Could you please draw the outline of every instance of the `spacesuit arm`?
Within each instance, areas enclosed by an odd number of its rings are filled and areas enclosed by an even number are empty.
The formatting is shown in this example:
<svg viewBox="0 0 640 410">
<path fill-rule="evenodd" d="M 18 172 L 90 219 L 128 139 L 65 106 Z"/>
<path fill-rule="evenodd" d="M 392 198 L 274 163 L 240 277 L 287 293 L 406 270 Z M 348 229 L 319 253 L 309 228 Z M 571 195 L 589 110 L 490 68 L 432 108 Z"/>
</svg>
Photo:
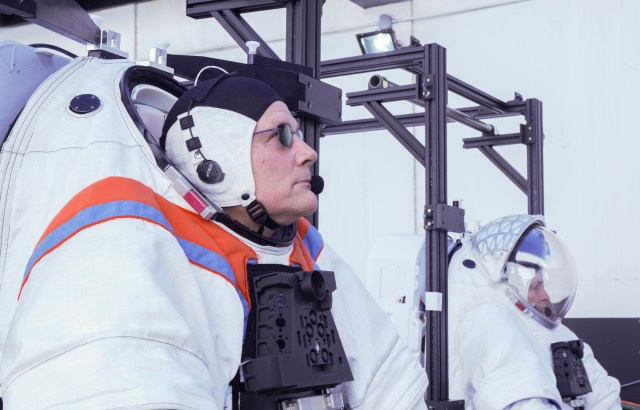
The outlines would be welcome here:
<svg viewBox="0 0 640 410">
<path fill-rule="evenodd" d="M 620 392 L 620 384 L 618 380 L 608 375 L 607 371 L 597 361 L 591 348 L 587 343 L 584 343 L 584 352 L 583 361 L 593 391 L 585 396 L 586 408 L 592 409 L 621 409 Z"/>
<path fill-rule="evenodd" d="M 225 391 L 239 364 L 243 317 L 242 308 L 233 286 L 216 275 L 190 264 L 175 237 L 165 229 L 141 219 L 115 219 L 83 230 L 68 239 L 35 265 L 23 290 L 9 334 L 0 371 L 5 406 L 12 409 L 45 408 L 81 409 L 101 408 L 222 409 Z"/>
<path fill-rule="evenodd" d="M 374 300 L 349 266 L 335 254 L 333 250 L 326 244 L 317 262 L 321 269 L 334 271 L 338 288 L 334 293 L 332 312 L 355 380 L 342 385 L 341 389 L 351 408 L 362 410 L 387 409 L 426 409 L 424 396 L 428 382 L 426 374 L 416 358 L 401 341 L 395 328 L 391 321 Z"/>
<path fill-rule="evenodd" d="M 456 355 L 455 362 L 462 371 L 451 376 L 463 379 L 467 396 L 472 402 L 474 408 L 485 409 L 549 409 L 560 408 L 561 400 L 555 385 L 555 377 L 542 362 L 546 358 L 545 354 L 533 340 L 522 322 L 511 308 L 501 303 L 485 303 L 475 307 L 467 313 L 457 329 L 456 337 L 452 340 L 454 349 L 451 354 Z"/>
</svg>

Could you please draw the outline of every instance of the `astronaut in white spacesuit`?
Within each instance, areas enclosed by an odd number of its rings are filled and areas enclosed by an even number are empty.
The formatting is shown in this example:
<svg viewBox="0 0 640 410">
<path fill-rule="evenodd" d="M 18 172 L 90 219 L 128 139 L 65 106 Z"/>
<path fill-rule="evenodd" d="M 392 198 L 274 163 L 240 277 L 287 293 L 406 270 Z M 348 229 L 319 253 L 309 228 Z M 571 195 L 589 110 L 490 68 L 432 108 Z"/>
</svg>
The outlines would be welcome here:
<svg viewBox="0 0 640 410">
<path fill-rule="evenodd" d="M 251 287 L 247 273 L 254 266 L 281 266 L 309 271 L 320 269 L 336 273 L 331 310 L 353 379 L 340 384 L 333 391 L 342 393 L 345 404 L 357 409 L 425 409 L 426 374 L 398 337 L 394 327 L 347 265 L 323 242 L 319 233 L 302 217 L 316 211 L 317 199 L 312 190 L 310 167 L 318 156 L 300 137 L 297 122 L 276 93 L 265 84 L 256 80 L 232 76 L 199 84 L 180 97 L 168 117 L 164 132 L 167 156 L 204 195 L 226 211 L 211 222 L 191 210 L 189 199 L 157 189 L 158 173 L 150 173 L 146 180 L 113 175 L 91 184 L 69 200 L 44 233 L 27 266 L 15 314 L 6 340 L 0 375 L 6 409 L 50 408 L 231 409 L 230 385 L 243 360 L 243 341 L 251 305 Z M 330 343 L 317 325 L 308 360 L 342 361 L 342 357 L 325 358 L 322 344 Z M 282 337 L 277 341 L 282 353 L 293 340 Z"/>
<path fill-rule="evenodd" d="M 452 255 L 449 271 L 449 331 L 450 397 L 465 400 L 467 409 L 546 409 L 571 408 L 570 399 L 564 401 L 556 385 L 551 347 L 552 343 L 574 341 L 579 338 L 560 322 L 571 306 L 576 290 L 576 269 L 570 254 L 565 246 L 553 232 L 547 229 L 541 216 L 520 215 L 501 218 L 485 226 L 476 233 L 463 238 L 461 247 Z M 578 397 L 586 409 L 620 409 L 620 386 L 617 380 L 609 376 L 595 358 L 592 349 L 585 342 L 583 362 L 593 392 Z"/>
</svg>

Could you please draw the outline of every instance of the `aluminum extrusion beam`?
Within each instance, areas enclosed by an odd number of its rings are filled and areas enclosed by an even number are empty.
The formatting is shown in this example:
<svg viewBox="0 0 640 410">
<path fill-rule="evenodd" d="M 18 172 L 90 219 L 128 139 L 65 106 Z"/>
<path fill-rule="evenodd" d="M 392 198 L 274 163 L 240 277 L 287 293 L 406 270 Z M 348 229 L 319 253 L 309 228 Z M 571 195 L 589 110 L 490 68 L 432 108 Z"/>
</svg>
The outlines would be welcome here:
<svg viewBox="0 0 640 410">
<path fill-rule="evenodd" d="M 364 96 L 381 101 L 406 100 L 425 109 L 426 105 L 425 100 L 416 97 L 426 97 L 425 93 L 420 93 L 418 84 L 413 85 L 401 86 L 391 81 L 380 75 L 373 75 L 369 81 L 369 91 L 365 92 L 353 93 L 348 94 L 348 99 L 347 103 L 350 105 L 356 105 Z M 447 107 L 447 116 L 448 118 L 468 126 L 486 134 L 495 134 L 495 130 L 493 126 L 478 120 L 467 114 L 453 108 Z M 378 92 L 382 96 L 379 98 L 375 98 L 377 94 L 374 90 L 380 90 L 386 88 L 387 92 Z M 415 93 L 415 98 L 410 94 Z"/>
<path fill-rule="evenodd" d="M 421 66 L 423 62 L 424 50 L 424 46 L 418 47 L 404 47 L 390 52 L 366 55 L 323 61 L 321 68 L 321 78 L 327 78 L 352 74 L 365 73 L 380 70 L 399 68 L 404 68 L 417 66 L 417 72 L 422 72 Z"/>
<path fill-rule="evenodd" d="M 451 75 L 447 75 L 448 83 L 448 90 L 478 104 L 491 109 L 498 113 L 502 113 L 508 111 L 508 107 L 507 103 L 480 90 Z"/>
<path fill-rule="evenodd" d="M 363 91 L 354 92 L 347 94 L 347 104 L 351 106 L 358 105 L 371 101 L 382 102 L 405 100 L 409 100 L 413 101 L 418 95 L 418 87 L 415 85 L 398 86 L 383 88 L 375 88 Z"/>
<path fill-rule="evenodd" d="M 322 130 L 323 135 L 328 135 L 368 131 L 384 129 L 385 127 L 372 117 L 371 119 L 364 119 L 344 121 L 340 124 L 332 125 L 328 125 Z M 518 112 L 495 113 L 481 110 L 481 107 L 467 107 L 463 108 L 458 108 L 457 110 L 472 116 L 478 119 L 485 118 L 493 118 L 522 115 Z M 394 116 L 404 127 L 418 126 L 424 126 L 424 113 L 414 113 Z M 509 138 L 517 134 L 508 134 L 500 137 Z M 448 117 L 447 122 L 456 122 Z M 503 142 L 495 145 L 505 145 Z M 471 137 L 468 141 L 474 141 Z M 488 137 L 478 137 L 479 139 Z M 487 144 L 478 144 L 482 146 Z"/>
<path fill-rule="evenodd" d="M 35 18 L 36 14 L 36 2 L 33 0 L 18 1 L 14 0 L 0 0 L 0 12 L 11 15 L 16 15 L 26 19 L 27 18 Z"/>
<path fill-rule="evenodd" d="M 372 101 L 362 104 L 378 121 L 384 125 L 387 130 L 405 147 L 414 158 L 424 166 L 425 166 L 425 146 L 419 141 L 403 126 L 396 121 L 394 116 L 384 107 L 378 102 Z"/>
<path fill-rule="evenodd" d="M 198 19 L 211 17 L 210 12 L 226 10 L 236 10 L 241 13 L 246 12 L 263 11 L 283 7 L 283 0 L 229 0 L 225 1 L 217 0 L 187 0 L 186 11 L 187 16 Z"/>
<path fill-rule="evenodd" d="M 496 151 L 491 146 L 481 146 L 477 147 L 492 163 L 524 193 L 527 194 L 527 187 L 528 183 L 527 180 Z"/>
<path fill-rule="evenodd" d="M 522 137 L 520 133 L 513 133 L 509 134 L 490 136 L 486 136 L 471 138 L 463 139 L 463 148 L 478 148 L 486 146 L 494 146 L 507 145 L 522 144 Z"/>
<path fill-rule="evenodd" d="M 427 404 L 432 408 L 464 409 L 464 405 L 459 402 L 449 402 L 448 376 L 448 266 L 447 229 L 429 229 L 425 218 L 425 236 L 426 290 L 428 294 L 440 296 L 443 310 L 432 310 L 427 312 L 427 325 L 425 329 L 426 352 L 424 366 L 428 373 L 430 381 L 427 392 Z M 427 108 L 425 112 L 425 151 L 426 191 L 425 204 L 431 210 L 447 204 L 447 143 L 446 110 L 447 94 L 446 49 L 436 44 L 430 44 L 424 47 L 424 68 L 430 98 L 427 101 Z"/>
<path fill-rule="evenodd" d="M 80 43 L 84 44 L 88 43 L 99 46 L 101 38 L 101 31 L 88 14 L 78 3 L 73 0 L 38 0 L 37 2 L 32 0 L 22 1 L 0 0 L 0 11 L 6 13 L 19 15 L 27 20 Z"/>
<path fill-rule="evenodd" d="M 322 129 L 322 134 L 325 135 L 352 133 L 369 131 L 385 129 L 386 127 L 375 118 L 365 119 L 345 121 L 340 124 L 332 125 L 328 125 Z M 417 113 L 413 114 L 409 114 L 393 116 L 396 120 L 405 127 L 418 126 L 424 126 L 424 113 Z"/>
<path fill-rule="evenodd" d="M 485 123 L 474 118 L 467 114 L 452 108 L 447 107 L 447 117 L 456 121 L 460 123 L 468 126 L 486 134 L 495 134 L 495 128 L 490 124 Z"/>
<path fill-rule="evenodd" d="M 527 146 L 527 166 L 528 180 L 526 193 L 528 198 L 528 214 L 544 214 L 544 184 L 543 161 L 543 140 L 544 136 L 542 122 L 542 102 L 536 99 L 526 99 L 527 107 L 527 111 L 525 117 L 528 123 L 523 127 L 524 141 Z"/>
<path fill-rule="evenodd" d="M 402 68 L 419 75 L 424 73 L 424 65 L 421 59 L 421 51 L 425 46 L 415 46 L 413 47 L 405 47 L 391 52 L 367 55 L 324 61 L 321 68 L 322 78 L 353 74 L 364 73 L 380 70 Z M 449 91 L 453 92 L 494 112 L 501 114 L 510 111 L 509 104 L 478 89 L 451 75 L 447 75 L 447 86 Z"/>
</svg>

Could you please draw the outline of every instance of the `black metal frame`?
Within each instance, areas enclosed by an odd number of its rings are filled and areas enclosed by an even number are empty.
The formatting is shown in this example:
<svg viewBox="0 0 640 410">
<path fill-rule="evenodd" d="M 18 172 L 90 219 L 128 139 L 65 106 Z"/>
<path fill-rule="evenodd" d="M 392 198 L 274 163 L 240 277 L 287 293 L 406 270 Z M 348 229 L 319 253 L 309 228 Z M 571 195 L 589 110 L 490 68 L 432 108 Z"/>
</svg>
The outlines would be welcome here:
<svg viewBox="0 0 640 410">
<path fill-rule="evenodd" d="M 544 213 L 542 150 L 542 103 L 535 99 L 522 101 L 519 95 L 512 101 L 504 102 L 446 73 L 446 50 L 436 44 L 408 47 L 384 54 L 360 56 L 323 62 L 322 73 L 323 78 L 398 68 L 415 74 L 416 83 L 404 86 L 395 85 L 347 94 L 347 105 L 362 105 L 374 116 L 375 120 L 366 119 L 346 121 L 341 124 L 328 126 L 324 130 L 325 135 L 373 130 L 385 128 L 425 167 L 426 190 L 424 224 L 426 231 L 425 247 L 427 266 L 427 290 L 432 296 L 441 295 L 442 306 L 447 306 L 447 273 L 448 269 L 447 246 L 447 232 L 463 232 L 464 211 L 447 204 L 447 122 L 456 121 L 483 133 L 481 137 L 464 139 L 464 148 L 477 148 L 495 164 L 528 197 L 528 211 L 531 215 Z M 427 320 L 425 366 L 430 378 L 427 400 L 431 409 L 463 409 L 462 401 L 448 401 L 448 334 L 447 311 L 428 311 Z M 494 145 L 526 144 L 527 148 L 527 178 L 524 177 L 495 150 Z M 518 133 L 496 136 L 494 128 L 480 119 L 522 115 L 526 121 Z M 405 100 L 426 108 L 424 113 L 394 116 L 382 105 L 385 101 Z M 478 106 L 458 109 L 447 107 L 447 96 L 450 91 L 478 104 Z M 408 131 L 407 126 L 425 125 L 425 146 Z"/>
<path fill-rule="evenodd" d="M 448 74 L 446 67 L 446 50 L 438 44 L 405 47 L 388 53 L 353 57 L 320 62 L 321 16 L 323 0 L 187 0 L 186 14 L 194 18 L 214 17 L 242 48 L 248 40 L 261 42 L 256 57 L 279 58 L 242 17 L 242 13 L 286 7 L 286 61 L 310 67 L 315 79 L 392 69 L 402 69 L 415 74 L 416 83 L 405 86 L 373 87 L 369 90 L 348 94 L 347 104 L 364 106 L 374 117 L 325 126 L 315 118 L 303 116 L 301 126 L 309 145 L 319 152 L 319 138 L 324 135 L 365 131 L 385 128 L 425 167 L 426 187 L 424 226 L 426 232 L 427 290 L 430 296 L 441 297 L 442 306 L 447 307 L 447 235 L 449 231 L 460 232 L 464 229 L 464 210 L 447 204 L 447 121 L 456 121 L 482 132 L 482 136 L 464 139 L 463 147 L 478 149 L 527 195 L 529 214 L 544 213 L 542 103 L 535 99 L 523 100 L 518 94 L 513 101 L 504 102 Z M 72 0 L 64 0 L 55 9 L 48 6 L 48 1 L 40 4 L 30 0 L 23 2 L 0 0 L 0 11 L 21 16 L 80 42 L 97 43 L 100 31 L 86 15 L 78 12 L 79 6 Z M 427 398 L 430 409 L 460 409 L 464 407 L 463 401 L 448 401 L 448 380 L 447 309 L 427 312 L 425 368 L 431 378 Z M 523 144 L 527 146 L 527 177 L 523 176 L 495 150 L 493 146 Z M 481 119 L 523 115 L 526 121 L 517 133 L 496 135 L 493 127 Z M 383 103 L 397 100 L 406 100 L 425 108 L 424 113 L 395 116 L 386 109 Z M 446 106 L 449 91 L 461 96 L 478 106 L 455 109 Z M 425 145 L 421 143 L 406 127 L 425 125 Z M 81 24 L 77 27 L 68 19 L 58 18 L 60 7 L 67 7 Z M 315 163 L 313 171 L 317 174 L 319 164 Z M 312 220 L 317 227 L 317 213 Z"/>
</svg>

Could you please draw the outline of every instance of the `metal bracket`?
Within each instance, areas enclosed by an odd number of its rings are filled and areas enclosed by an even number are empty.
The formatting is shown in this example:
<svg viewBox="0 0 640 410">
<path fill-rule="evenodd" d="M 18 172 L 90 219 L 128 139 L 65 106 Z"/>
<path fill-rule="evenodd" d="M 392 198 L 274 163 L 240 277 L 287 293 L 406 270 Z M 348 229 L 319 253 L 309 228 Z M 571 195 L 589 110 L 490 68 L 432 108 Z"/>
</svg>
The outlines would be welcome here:
<svg viewBox="0 0 640 410">
<path fill-rule="evenodd" d="M 298 83 L 303 85 L 304 89 L 304 101 L 298 100 L 298 107 L 300 111 L 314 115 L 327 120 L 331 123 L 340 123 L 342 116 L 342 90 L 310 76 L 300 73 L 298 76 Z"/>
<path fill-rule="evenodd" d="M 434 75 L 427 75 L 422 77 L 422 86 L 420 90 L 420 98 L 424 100 L 435 99 L 435 92 L 433 87 L 434 81 Z"/>
<path fill-rule="evenodd" d="M 89 43 L 87 46 L 88 55 L 91 56 L 106 59 L 124 59 L 128 58 L 128 53 L 120 49 L 121 37 L 120 33 L 110 30 L 102 30 L 100 33 L 100 40 L 98 44 Z"/>
<path fill-rule="evenodd" d="M 535 131 L 534 125 L 530 124 L 521 124 L 520 127 L 520 134 L 522 139 L 522 143 L 525 144 L 530 145 L 535 143 L 535 137 L 534 139 Z"/>
<path fill-rule="evenodd" d="M 429 230 L 441 229 L 459 233 L 464 232 L 464 209 L 457 207 L 441 203 L 439 204 L 432 204 L 425 206 L 424 221 L 424 229 Z"/>
</svg>

